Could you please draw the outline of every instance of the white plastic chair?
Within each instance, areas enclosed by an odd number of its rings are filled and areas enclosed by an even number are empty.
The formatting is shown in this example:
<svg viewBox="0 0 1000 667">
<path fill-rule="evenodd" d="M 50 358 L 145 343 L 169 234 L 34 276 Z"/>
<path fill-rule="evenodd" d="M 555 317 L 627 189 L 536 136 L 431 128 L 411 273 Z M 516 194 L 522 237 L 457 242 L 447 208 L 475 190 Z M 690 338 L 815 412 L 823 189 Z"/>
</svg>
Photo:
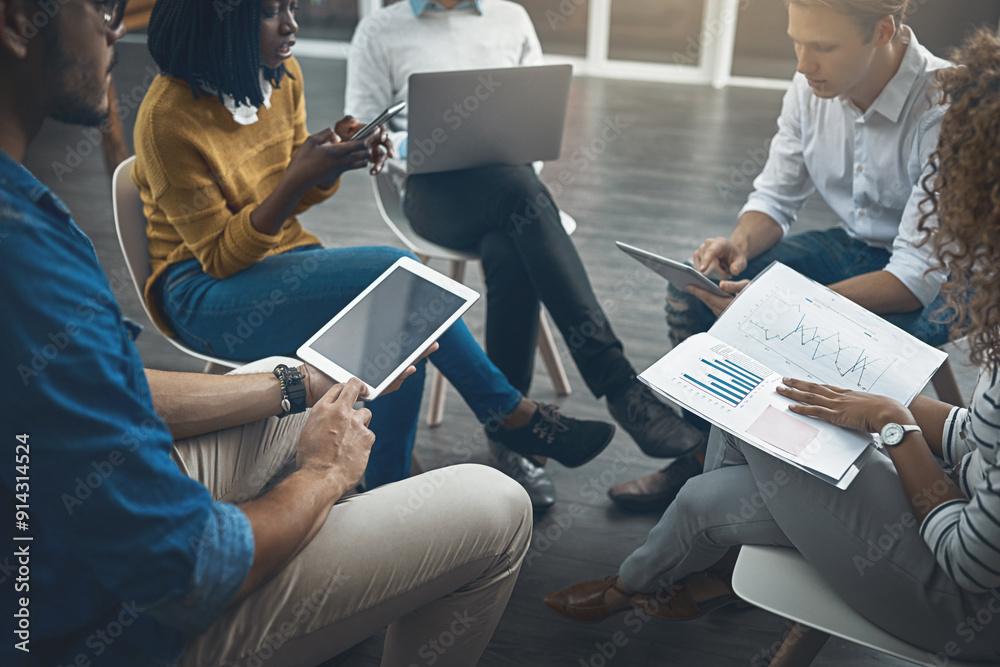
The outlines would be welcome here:
<svg viewBox="0 0 1000 667">
<path fill-rule="evenodd" d="M 942 663 L 933 659 L 933 654 L 904 642 L 871 623 L 851 608 L 796 550 L 780 547 L 742 546 L 732 578 L 732 586 L 737 595 L 753 605 L 796 622 L 771 662 L 769 667 L 797 667 L 809 665 L 832 635 L 915 664 L 936 667 Z M 973 664 L 947 657 L 948 667 L 972 667 Z"/>
<path fill-rule="evenodd" d="M 112 178 L 113 211 L 118 238 L 126 263 L 141 304 L 146 313 L 154 323 L 143 293 L 146 282 L 151 273 L 146 230 L 147 223 L 143 210 L 143 205 L 138 188 L 132 181 L 130 175 L 136 156 L 132 156 L 120 163 L 114 171 Z M 188 347 L 178 338 L 168 336 L 161 331 L 165 338 L 178 349 L 187 354 L 206 362 L 204 373 L 225 373 L 233 369 L 243 366 L 245 362 L 219 358 L 203 354 Z"/>
<path fill-rule="evenodd" d="M 399 189 L 386 169 L 372 179 L 376 202 L 380 213 L 385 223 L 408 249 L 418 256 L 425 264 L 431 259 L 441 259 L 450 262 L 449 276 L 461 283 L 464 279 L 466 262 L 480 260 L 479 254 L 452 250 L 428 241 L 415 232 L 403 210 Z M 558 396 L 568 396 L 572 391 L 561 359 L 558 353 L 551 327 L 543 309 L 540 315 L 540 327 L 538 339 L 538 349 Z M 440 424 L 443 418 L 447 384 L 442 375 L 435 368 L 430 407 L 426 423 L 432 426 Z M 570 236 L 576 229 L 576 221 L 564 212 L 560 212 L 563 228 Z"/>
</svg>

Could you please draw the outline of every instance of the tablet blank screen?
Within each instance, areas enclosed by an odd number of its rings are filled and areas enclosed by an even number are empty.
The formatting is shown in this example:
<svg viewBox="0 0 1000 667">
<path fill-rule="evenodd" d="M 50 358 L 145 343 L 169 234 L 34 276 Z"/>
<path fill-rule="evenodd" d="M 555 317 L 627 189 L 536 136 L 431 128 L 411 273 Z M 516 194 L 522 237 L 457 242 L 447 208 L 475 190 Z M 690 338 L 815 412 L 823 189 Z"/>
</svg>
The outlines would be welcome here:
<svg viewBox="0 0 1000 667">
<path fill-rule="evenodd" d="M 321 336 L 310 347 L 371 386 L 377 387 L 411 354 L 426 342 L 429 336 L 465 303 L 464 299 L 405 269 L 397 268 Z"/>
</svg>

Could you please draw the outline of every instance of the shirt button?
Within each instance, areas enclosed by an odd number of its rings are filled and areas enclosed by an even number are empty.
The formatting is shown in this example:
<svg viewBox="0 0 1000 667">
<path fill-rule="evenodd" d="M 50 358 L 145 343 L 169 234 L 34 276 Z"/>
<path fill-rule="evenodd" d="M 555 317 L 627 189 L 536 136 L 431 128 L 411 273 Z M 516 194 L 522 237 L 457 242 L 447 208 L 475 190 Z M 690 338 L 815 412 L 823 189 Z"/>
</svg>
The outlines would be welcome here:
<svg viewBox="0 0 1000 667">
<path fill-rule="evenodd" d="M 856 170 L 858 174 L 863 173 L 863 166 L 859 165 Z"/>
<path fill-rule="evenodd" d="M 866 216 L 866 212 L 864 209 L 860 209 L 858 213 L 859 217 L 864 217 Z"/>
</svg>

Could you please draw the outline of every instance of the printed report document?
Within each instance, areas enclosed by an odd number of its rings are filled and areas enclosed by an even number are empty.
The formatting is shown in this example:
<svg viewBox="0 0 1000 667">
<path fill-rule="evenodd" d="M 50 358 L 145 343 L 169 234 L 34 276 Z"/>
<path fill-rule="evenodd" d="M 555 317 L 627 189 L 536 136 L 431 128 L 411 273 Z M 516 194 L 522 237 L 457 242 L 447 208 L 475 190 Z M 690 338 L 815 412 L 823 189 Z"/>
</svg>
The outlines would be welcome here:
<svg viewBox="0 0 1000 667">
<path fill-rule="evenodd" d="M 774 263 L 743 290 L 708 332 L 690 337 L 638 376 L 647 385 L 705 419 L 757 447 L 843 489 L 850 484 L 871 451 L 872 434 L 853 431 L 789 412 L 788 407 L 793 402 L 774 391 L 785 376 L 892 397 L 906 405 L 917 395 L 948 356 L 838 294 L 779 263 Z"/>
</svg>

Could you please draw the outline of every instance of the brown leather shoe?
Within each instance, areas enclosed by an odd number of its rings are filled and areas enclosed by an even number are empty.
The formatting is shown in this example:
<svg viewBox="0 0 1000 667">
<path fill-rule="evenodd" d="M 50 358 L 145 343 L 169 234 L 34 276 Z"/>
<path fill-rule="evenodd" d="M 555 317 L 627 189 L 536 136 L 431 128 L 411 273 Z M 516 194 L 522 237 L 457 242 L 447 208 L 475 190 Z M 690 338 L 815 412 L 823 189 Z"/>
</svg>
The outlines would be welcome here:
<svg viewBox="0 0 1000 667">
<path fill-rule="evenodd" d="M 632 596 L 630 601 L 633 606 L 649 615 L 669 620 L 683 621 L 696 619 L 726 605 L 735 604 L 744 607 L 749 606 L 736 595 L 726 581 L 701 573 L 695 573 L 683 578 L 678 587 L 668 592 L 653 594 L 637 594 Z M 692 592 L 692 588 L 700 589 L 696 593 Z"/>
<path fill-rule="evenodd" d="M 686 455 L 676 460 L 670 465 L 659 471 L 611 487 L 608 491 L 609 497 L 623 509 L 640 512 L 649 511 L 663 511 L 675 498 L 687 480 L 702 473 L 703 466 L 694 455 Z"/>
<path fill-rule="evenodd" d="M 629 608 L 611 609 L 605 602 L 605 593 L 612 588 L 628 598 L 629 593 L 616 586 L 617 574 L 603 579 L 586 581 L 549 594 L 544 599 L 544 603 L 556 612 L 575 620 L 589 622 L 602 620 Z"/>
</svg>

